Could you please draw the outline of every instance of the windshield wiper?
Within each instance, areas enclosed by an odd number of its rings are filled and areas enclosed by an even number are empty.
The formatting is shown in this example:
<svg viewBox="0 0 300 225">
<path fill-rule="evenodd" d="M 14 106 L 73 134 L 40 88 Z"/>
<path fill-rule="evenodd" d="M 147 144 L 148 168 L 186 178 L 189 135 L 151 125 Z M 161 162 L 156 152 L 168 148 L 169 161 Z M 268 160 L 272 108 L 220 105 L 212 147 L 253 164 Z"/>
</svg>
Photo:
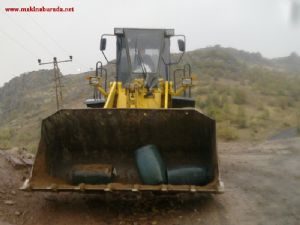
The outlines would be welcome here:
<svg viewBox="0 0 300 225">
<path fill-rule="evenodd" d="M 145 64 L 142 58 L 139 48 L 137 48 L 137 41 L 136 39 L 135 52 L 138 54 L 136 54 L 138 61 L 139 59 L 140 66 L 141 66 L 145 81 L 144 87 L 145 86 L 147 90 L 147 94 L 146 92 L 145 97 L 153 97 L 153 95 L 152 91 L 150 87 L 147 83 L 148 74 L 146 68 L 145 69 Z"/>
<path fill-rule="evenodd" d="M 147 75 L 147 71 L 145 67 L 145 64 L 140 53 L 140 51 L 141 50 L 137 49 L 138 54 L 138 58 L 140 62 L 139 62 L 141 66 L 143 74 L 146 78 Z"/>
<path fill-rule="evenodd" d="M 147 71 L 145 67 L 145 65 L 143 61 L 142 57 L 140 53 L 140 50 L 141 49 L 137 48 L 137 41 L 136 39 L 135 46 L 135 55 L 136 53 L 135 58 L 137 55 L 138 62 L 140 65 L 142 69 L 142 72 L 145 78 L 147 75 Z"/>
</svg>

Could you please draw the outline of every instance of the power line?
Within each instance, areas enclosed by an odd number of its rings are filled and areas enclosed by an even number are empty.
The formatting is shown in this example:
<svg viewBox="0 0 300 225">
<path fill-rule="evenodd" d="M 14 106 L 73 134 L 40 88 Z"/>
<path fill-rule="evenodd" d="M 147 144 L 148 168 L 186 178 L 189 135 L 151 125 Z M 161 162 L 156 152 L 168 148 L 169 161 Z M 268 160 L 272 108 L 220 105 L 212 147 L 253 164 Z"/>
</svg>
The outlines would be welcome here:
<svg viewBox="0 0 300 225">
<path fill-rule="evenodd" d="M 26 14 L 31 20 L 34 23 L 42 30 L 51 41 L 53 41 L 53 44 L 54 42 L 56 46 L 66 54 L 69 55 L 69 53 L 64 47 L 59 44 L 59 42 L 54 39 L 51 34 L 44 29 L 43 26 L 41 26 L 38 22 L 33 19 L 31 15 L 27 14 Z"/>
<path fill-rule="evenodd" d="M 47 62 L 42 62 L 41 59 L 38 59 L 39 66 L 40 65 L 53 64 L 54 69 L 54 74 L 55 90 L 56 98 L 57 110 L 62 109 L 63 107 L 63 97 L 62 86 L 60 70 L 59 69 L 58 64 L 61 63 L 67 62 L 71 62 L 73 58 L 72 56 L 69 56 L 69 60 L 65 60 L 57 61 L 57 58 L 55 57 L 54 56 L 53 61 Z"/>
<path fill-rule="evenodd" d="M 68 55 L 71 53 L 65 49 L 49 32 L 40 24 L 29 14 L 27 13 L 25 13 L 28 17 L 49 39 L 63 52 Z M 84 67 L 87 67 L 88 69 L 88 66 L 84 64 L 77 60 L 75 60 L 78 64 Z M 20 5 L 20 3 L 16 0 L 14 0 L 16 3 Z"/>
<path fill-rule="evenodd" d="M 47 30 L 43 28 L 43 26 L 41 25 L 35 20 L 34 19 L 30 14 L 26 13 L 24 14 L 34 23 L 35 23 L 36 26 L 45 33 L 48 38 L 56 44 L 56 46 L 66 54 L 69 55 L 69 53 L 65 48 L 60 45 L 58 41 L 55 40 L 49 32 L 47 32 Z M 14 0 L 16 3 L 20 5 L 20 3 L 16 0 Z"/>
<path fill-rule="evenodd" d="M 45 50 L 52 56 L 54 55 L 43 43 L 38 40 L 29 32 L 18 23 L 14 20 L 9 15 L 5 13 L 5 14 L 7 17 L 8 18 L 17 26 L 27 34 L 32 39 Z"/>
<path fill-rule="evenodd" d="M 26 14 L 35 25 L 40 28 L 40 30 L 44 32 L 44 33 L 58 48 L 63 52 L 68 55 L 69 55 L 69 51 L 68 51 L 55 39 L 53 37 L 44 27 L 35 20 L 34 19 L 32 16 L 26 13 Z M 76 60 L 75 60 L 77 63 L 84 67 L 87 67 L 88 69 L 88 66 L 81 63 L 80 61 Z"/>
<path fill-rule="evenodd" d="M 20 42 L 11 36 L 2 29 L 0 29 L 0 32 L 13 42 L 14 42 L 22 48 L 29 54 L 36 58 L 37 58 L 37 55 L 24 45 Z"/>
<path fill-rule="evenodd" d="M 43 26 L 39 24 L 36 20 L 33 19 L 31 15 L 27 14 L 26 14 L 31 20 L 32 21 L 39 27 L 52 42 L 62 51 L 66 54 L 69 55 L 69 52 L 55 39 L 53 37 L 47 30 L 43 28 Z M 75 60 L 77 63 L 84 67 L 87 67 L 88 69 L 88 66 L 81 63 L 80 61 L 76 60 Z"/>
<path fill-rule="evenodd" d="M 44 29 L 42 25 L 41 25 L 35 20 L 29 14 L 25 13 L 30 19 L 39 29 L 43 31 L 46 36 L 47 37 L 62 51 L 67 54 L 68 54 L 68 51 L 54 39 L 52 35 Z M 52 56 L 54 55 L 46 46 L 42 42 L 38 40 L 29 32 L 22 26 L 13 19 L 7 14 L 5 14 L 9 19 L 32 39 L 36 42 L 35 43 L 42 47 L 44 49 Z M 12 39 L 20 45 L 24 49 L 27 51 L 32 53 L 31 51 L 15 39 L 11 38 L 11 36 L 10 35 L 10 39 Z M 84 64 L 77 60 L 76 59 L 77 64 L 83 67 L 89 68 L 88 66 Z M 19 3 L 15 0 L 14 1 L 19 5 Z M 35 57 L 37 56 L 34 53 Z M 6 36 L 8 36 L 7 33 Z"/>
</svg>

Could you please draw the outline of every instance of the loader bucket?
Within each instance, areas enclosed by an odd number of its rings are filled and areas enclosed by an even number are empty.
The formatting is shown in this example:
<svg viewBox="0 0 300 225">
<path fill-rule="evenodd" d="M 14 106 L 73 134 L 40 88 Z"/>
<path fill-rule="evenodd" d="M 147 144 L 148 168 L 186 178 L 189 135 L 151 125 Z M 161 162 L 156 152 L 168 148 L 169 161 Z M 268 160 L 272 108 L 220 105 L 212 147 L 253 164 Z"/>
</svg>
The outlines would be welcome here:
<svg viewBox="0 0 300 225">
<path fill-rule="evenodd" d="M 24 189 L 35 191 L 83 191 L 87 192 L 118 191 L 206 192 L 221 193 L 223 186 L 219 179 L 218 160 L 216 145 L 216 138 L 215 121 L 204 115 L 195 109 L 71 109 L 65 109 L 57 112 L 42 121 L 41 137 L 31 176 Z M 167 180 L 159 184 L 149 184 L 142 182 L 139 174 L 135 157 L 136 150 L 147 145 L 156 146 L 167 169 L 188 166 L 199 166 L 207 168 L 207 182 L 200 185 L 195 185 L 191 183 L 170 184 Z"/>
</svg>

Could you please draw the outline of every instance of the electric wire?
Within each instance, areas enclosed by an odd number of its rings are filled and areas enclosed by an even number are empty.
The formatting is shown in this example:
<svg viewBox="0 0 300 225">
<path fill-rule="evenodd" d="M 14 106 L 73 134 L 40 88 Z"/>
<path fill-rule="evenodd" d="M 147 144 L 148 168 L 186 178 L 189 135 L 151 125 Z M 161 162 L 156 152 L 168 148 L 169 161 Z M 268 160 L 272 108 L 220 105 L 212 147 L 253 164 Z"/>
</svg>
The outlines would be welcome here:
<svg viewBox="0 0 300 225">
<path fill-rule="evenodd" d="M 25 50 L 27 53 L 36 58 L 38 58 L 38 56 L 32 51 L 23 44 L 13 37 L 7 33 L 2 29 L 0 29 L 0 32 L 9 39 L 13 42 L 15 43 Z"/>
<path fill-rule="evenodd" d="M 44 29 L 42 25 L 41 25 L 30 15 L 29 14 L 25 13 L 36 26 L 44 33 L 47 38 L 53 42 L 56 46 L 58 48 L 63 52 L 68 55 L 70 55 L 68 51 L 57 41 L 56 41 L 50 33 Z M 41 41 L 37 40 L 34 36 L 15 20 L 12 17 L 7 14 L 5 14 L 10 20 L 13 23 L 17 26 L 25 33 L 38 45 L 48 52 L 52 57 L 54 56 L 53 52 L 48 49 Z M 31 55 L 35 55 L 36 58 L 40 58 L 34 54 L 31 53 L 34 53 L 27 48 L 20 42 L 16 39 L 6 33 L 4 34 L 10 39 L 17 43 L 19 45 L 25 50 L 29 52 L 30 52 Z M 75 58 L 76 59 L 73 59 L 74 62 L 82 67 L 89 68 L 88 66 L 82 63 L 78 60 Z M 15 0 L 13 0 L 18 4 L 20 4 Z"/>
<path fill-rule="evenodd" d="M 56 46 L 58 48 L 63 52 L 68 55 L 71 55 L 70 52 L 65 49 L 51 34 L 40 24 L 29 14 L 27 13 L 25 13 L 25 15 L 44 33 L 46 37 L 52 41 Z M 83 67 L 89 68 L 89 67 L 81 62 L 77 59 L 76 58 L 72 61 L 76 61 L 76 64 L 78 64 Z M 20 4 L 17 0 L 14 0 L 19 6 Z"/>
<path fill-rule="evenodd" d="M 53 52 L 50 51 L 42 42 L 37 39 L 29 32 L 13 19 L 12 18 L 12 17 L 7 14 L 5 14 L 7 17 L 8 18 L 17 26 L 25 33 L 38 45 L 48 52 L 52 57 L 54 56 Z"/>
<path fill-rule="evenodd" d="M 45 34 L 45 36 L 49 38 L 56 46 L 58 48 L 63 52 L 68 55 L 70 55 L 70 52 L 68 51 L 55 39 L 53 37 L 46 29 L 35 20 L 34 20 L 32 16 L 28 14 L 26 14 L 35 25 Z M 79 61 L 75 58 L 74 61 L 76 61 L 76 63 L 83 67 L 89 68 L 87 67 L 89 66 L 85 65 Z"/>
</svg>

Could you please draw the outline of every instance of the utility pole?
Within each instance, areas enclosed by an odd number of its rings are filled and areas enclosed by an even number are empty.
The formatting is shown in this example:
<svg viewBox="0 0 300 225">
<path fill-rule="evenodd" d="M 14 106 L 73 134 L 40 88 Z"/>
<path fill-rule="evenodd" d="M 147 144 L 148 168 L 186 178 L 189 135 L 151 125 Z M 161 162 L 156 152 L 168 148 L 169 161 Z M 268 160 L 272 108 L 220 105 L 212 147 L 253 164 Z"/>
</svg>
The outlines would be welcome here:
<svg viewBox="0 0 300 225">
<path fill-rule="evenodd" d="M 61 78 L 60 71 L 58 65 L 60 63 L 67 62 L 71 62 L 73 58 L 72 56 L 69 56 L 69 60 L 67 60 L 57 61 L 57 58 L 55 57 L 54 56 L 53 61 L 49 62 L 42 63 L 41 59 L 38 59 L 38 64 L 40 65 L 53 64 L 55 88 L 56 100 L 57 110 L 62 109 L 63 107 L 63 98 L 62 87 L 63 87 L 61 82 Z"/>
</svg>

